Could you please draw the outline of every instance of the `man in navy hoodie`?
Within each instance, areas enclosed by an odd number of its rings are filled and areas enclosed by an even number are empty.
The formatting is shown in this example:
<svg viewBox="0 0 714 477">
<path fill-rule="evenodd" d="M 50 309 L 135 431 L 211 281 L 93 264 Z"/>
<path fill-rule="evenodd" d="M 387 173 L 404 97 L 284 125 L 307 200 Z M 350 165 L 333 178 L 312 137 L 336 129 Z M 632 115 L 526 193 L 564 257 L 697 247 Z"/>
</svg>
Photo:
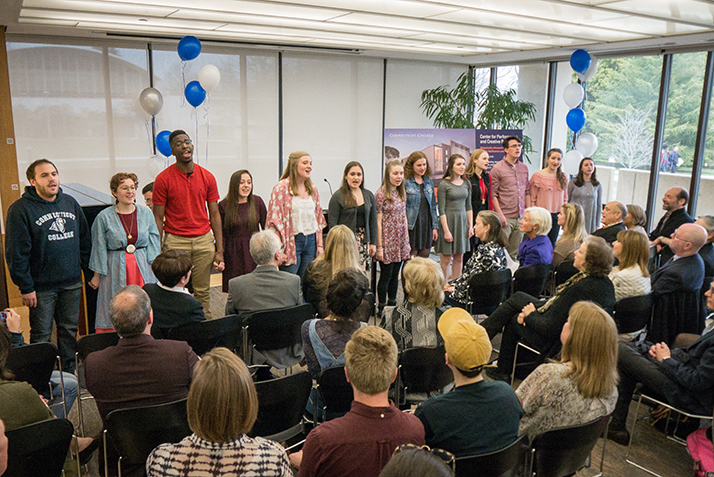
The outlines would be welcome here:
<svg viewBox="0 0 714 477">
<path fill-rule="evenodd" d="M 30 184 L 21 198 L 8 208 L 6 230 L 6 259 L 12 281 L 21 289 L 23 305 L 30 308 L 30 343 L 49 341 L 52 333 L 53 321 L 57 323 L 57 340 L 63 371 L 73 373 L 82 282 L 81 277 L 82 269 L 87 269 L 91 246 L 90 230 L 80 205 L 71 197 L 62 192 L 56 167 L 48 159 L 40 159 L 30 164 L 25 174 Z"/>
</svg>

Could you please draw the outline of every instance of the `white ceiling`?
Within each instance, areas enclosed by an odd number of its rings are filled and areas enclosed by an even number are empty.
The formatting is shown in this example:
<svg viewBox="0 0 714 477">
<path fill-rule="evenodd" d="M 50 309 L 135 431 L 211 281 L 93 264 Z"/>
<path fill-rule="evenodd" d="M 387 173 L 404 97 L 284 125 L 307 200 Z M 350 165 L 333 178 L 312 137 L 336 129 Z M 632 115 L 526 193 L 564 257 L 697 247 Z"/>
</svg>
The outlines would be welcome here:
<svg viewBox="0 0 714 477">
<path fill-rule="evenodd" d="M 579 46 L 595 52 L 691 45 L 714 41 L 714 1 L 703 0 L 323 0 L 88 0 L 1 0 L 0 24 L 8 25 L 8 34 L 103 36 L 107 34 L 156 38 L 194 35 L 204 41 L 243 42 L 282 47 L 333 48 L 361 54 L 394 57 L 426 57 L 473 64 L 519 58 L 526 59 L 566 56 Z"/>
</svg>

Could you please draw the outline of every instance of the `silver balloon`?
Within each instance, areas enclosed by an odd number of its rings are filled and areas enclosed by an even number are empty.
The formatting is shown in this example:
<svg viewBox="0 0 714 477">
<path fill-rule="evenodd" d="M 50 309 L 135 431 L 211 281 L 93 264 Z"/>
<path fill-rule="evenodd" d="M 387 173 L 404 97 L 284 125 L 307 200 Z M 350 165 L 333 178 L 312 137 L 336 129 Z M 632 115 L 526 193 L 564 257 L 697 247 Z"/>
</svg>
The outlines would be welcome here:
<svg viewBox="0 0 714 477">
<path fill-rule="evenodd" d="M 162 108 L 163 104 L 163 98 L 160 92 L 154 88 L 150 87 L 143 90 L 140 95 L 139 100 L 142 107 L 149 115 L 154 116 L 159 113 Z"/>
</svg>

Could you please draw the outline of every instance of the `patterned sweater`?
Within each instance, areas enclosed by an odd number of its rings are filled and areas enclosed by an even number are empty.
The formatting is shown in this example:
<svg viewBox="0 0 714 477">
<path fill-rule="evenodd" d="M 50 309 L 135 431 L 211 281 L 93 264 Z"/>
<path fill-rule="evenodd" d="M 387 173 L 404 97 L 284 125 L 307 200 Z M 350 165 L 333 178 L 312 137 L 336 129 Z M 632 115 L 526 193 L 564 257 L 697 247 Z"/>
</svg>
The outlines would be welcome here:
<svg viewBox="0 0 714 477">
<path fill-rule="evenodd" d="M 454 290 L 451 295 L 451 298 L 465 304 L 470 304 L 471 302 L 468 292 L 469 283 L 472 276 L 478 273 L 506 270 L 507 266 L 506 253 L 504 248 L 493 242 L 487 243 L 480 243 L 465 266 L 461 276 L 453 282 Z"/>
<path fill-rule="evenodd" d="M 643 276 L 640 268 L 637 264 L 621 271 L 618 267 L 614 267 L 610 273 L 609 277 L 613 284 L 615 290 L 616 302 L 625 298 L 645 295 L 651 292 L 651 281 L 649 276 Z"/>
<path fill-rule="evenodd" d="M 227 476 L 258 477 L 292 477 L 293 475 L 286 453 L 279 444 L 259 437 L 251 438 L 243 434 L 230 441 L 222 443 L 209 442 L 193 434 L 174 444 L 162 444 L 151 453 L 147 461 L 147 477 L 163 477 L 185 475 L 196 477 L 220 477 Z"/>
</svg>

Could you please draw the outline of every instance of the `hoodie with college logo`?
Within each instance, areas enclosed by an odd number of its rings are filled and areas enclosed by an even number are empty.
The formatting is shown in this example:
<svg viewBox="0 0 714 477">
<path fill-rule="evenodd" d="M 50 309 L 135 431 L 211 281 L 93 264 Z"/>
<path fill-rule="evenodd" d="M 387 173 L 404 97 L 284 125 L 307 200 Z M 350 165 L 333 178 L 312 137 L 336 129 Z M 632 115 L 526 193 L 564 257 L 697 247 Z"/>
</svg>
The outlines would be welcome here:
<svg viewBox="0 0 714 477">
<path fill-rule="evenodd" d="M 35 291 L 51 291 L 73 286 L 80 282 L 82 269 L 87 270 L 91 247 L 90 229 L 80 205 L 71 196 L 64 194 L 61 187 L 54 201 L 47 201 L 38 195 L 34 187 L 28 186 L 20 199 L 11 204 L 7 214 L 5 248 L 6 259 L 12 280 L 20 289 L 21 293 L 26 294 Z"/>
</svg>

